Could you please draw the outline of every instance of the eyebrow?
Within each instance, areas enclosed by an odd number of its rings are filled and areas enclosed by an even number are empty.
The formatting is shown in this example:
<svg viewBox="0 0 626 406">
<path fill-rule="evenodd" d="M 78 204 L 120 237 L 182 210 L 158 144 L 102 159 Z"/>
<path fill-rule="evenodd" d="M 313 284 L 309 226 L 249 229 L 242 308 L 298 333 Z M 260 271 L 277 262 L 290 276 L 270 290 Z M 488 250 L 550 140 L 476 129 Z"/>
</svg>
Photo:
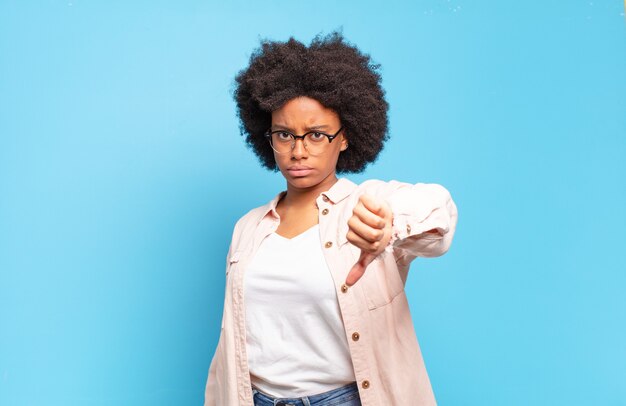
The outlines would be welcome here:
<svg viewBox="0 0 626 406">
<path fill-rule="evenodd" d="M 320 124 L 322 125 L 316 125 L 308 127 L 306 127 L 306 130 L 309 131 L 325 129 L 329 129 L 330 127 L 331 126 L 324 124 Z M 279 124 L 275 124 L 271 127 L 273 131 L 274 130 L 280 129 L 285 130 L 292 132 L 294 130 L 286 126 Z"/>
</svg>

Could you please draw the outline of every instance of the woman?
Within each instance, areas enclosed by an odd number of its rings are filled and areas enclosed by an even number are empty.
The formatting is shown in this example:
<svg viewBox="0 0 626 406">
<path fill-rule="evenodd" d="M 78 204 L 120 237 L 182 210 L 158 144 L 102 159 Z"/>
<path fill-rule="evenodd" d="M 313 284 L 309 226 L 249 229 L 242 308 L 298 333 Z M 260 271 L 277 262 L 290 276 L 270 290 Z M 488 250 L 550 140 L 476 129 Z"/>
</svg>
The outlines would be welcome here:
<svg viewBox="0 0 626 406">
<path fill-rule="evenodd" d="M 337 173 L 360 172 L 379 155 L 387 136 L 387 107 L 376 66 L 354 46 L 347 44 L 338 32 L 325 37 L 316 37 L 308 47 L 292 38 L 286 42 L 266 42 L 251 56 L 250 65 L 237 76 L 235 94 L 242 132 L 265 168 L 282 172 L 287 188 L 264 206 L 252 210 L 237 221 L 227 258 L 225 303 L 220 338 L 209 370 L 204 406 L 259 405 L 351 406 L 356 405 L 433 405 L 435 401 L 413 327 L 404 288 L 410 263 L 414 258 L 443 255 L 450 246 L 457 219 L 456 207 L 446 189 L 436 184 L 366 181 L 359 186 L 344 178 L 337 179 Z"/>
</svg>

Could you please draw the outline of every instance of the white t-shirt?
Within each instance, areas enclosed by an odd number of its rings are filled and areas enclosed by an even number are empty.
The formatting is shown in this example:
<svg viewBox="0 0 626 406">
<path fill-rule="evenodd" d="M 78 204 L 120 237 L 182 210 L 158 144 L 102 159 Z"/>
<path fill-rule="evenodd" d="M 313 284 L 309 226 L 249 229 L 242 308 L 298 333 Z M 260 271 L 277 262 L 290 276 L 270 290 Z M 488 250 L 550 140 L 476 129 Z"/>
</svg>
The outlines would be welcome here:
<svg viewBox="0 0 626 406">
<path fill-rule="evenodd" d="M 275 397 L 301 397 L 325 392 L 355 381 L 354 373 L 333 280 L 322 252 L 318 224 L 290 240 L 275 233 L 265 238 L 244 274 L 244 288 L 246 320 L 247 353 L 252 384 L 263 392 Z"/>
</svg>

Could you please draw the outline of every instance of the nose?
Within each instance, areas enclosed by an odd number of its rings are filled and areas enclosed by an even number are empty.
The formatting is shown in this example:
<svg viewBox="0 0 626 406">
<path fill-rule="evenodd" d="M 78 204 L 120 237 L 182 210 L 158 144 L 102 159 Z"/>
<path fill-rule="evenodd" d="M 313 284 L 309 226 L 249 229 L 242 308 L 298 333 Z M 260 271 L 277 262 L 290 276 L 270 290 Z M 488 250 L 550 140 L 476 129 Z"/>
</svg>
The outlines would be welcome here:
<svg viewBox="0 0 626 406">
<path fill-rule="evenodd" d="M 306 156 L 308 152 L 305 147 L 303 139 L 296 139 L 293 146 L 291 151 L 292 159 L 300 159 Z"/>
</svg>

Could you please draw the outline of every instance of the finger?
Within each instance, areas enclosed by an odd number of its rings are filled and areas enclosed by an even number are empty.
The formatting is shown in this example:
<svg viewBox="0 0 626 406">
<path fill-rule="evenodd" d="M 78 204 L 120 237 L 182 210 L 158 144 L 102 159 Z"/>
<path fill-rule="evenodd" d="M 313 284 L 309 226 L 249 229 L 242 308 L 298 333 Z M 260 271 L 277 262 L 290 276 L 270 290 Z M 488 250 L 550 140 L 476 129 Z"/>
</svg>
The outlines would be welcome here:
<svg viewBox="0 0 626 406">
<path fill-rule="evenodd" d="M 348 228 L 360 237 L 370 243 L 374 242 L 379 241 L 384 237 L 384 231 L 385 230 L 371 227 L 364 223 L 357 217 L 353 215 L 348 222 Z"/>
<path fill-rule="evenodd" d="M 371 211 L 362 205 L 358 205 L 354 208 L 353 212 L 361 221 L 369 226 L 374 228 L 383 229 L 386 224 L 384 218 L 377 214 Z"/>
<path fill-rule="evenodd" d="M 371 195 L 365 194 L 364 194 L 360 196 L 359 201 L 369 210 L 374 213 L 378 213 L 381 209 L 381 205 L 379 199 Z"/>
<path fill-rule="evenodd" d="M 390 206 L 386 201 L 382 201 L 381 205 L 381 209 L 379 210 L 377 214 L 384 219 L 391 219 L 393 218 L 393 214 L 392 210 Z"/>
<path fill-rule="evenodd" d="M 379 253 L 381 245 L 380 241 L 373 242 L 369 242 L 365 240 L 356 234 L 352 231 L 349 231 L 346 236 L 348 241 L 353 245 L 363 251 L 371 253 Z"/>
<path fill-rule="evenodd" d="M 359 259 L 355 265 L 351 269 L 346 278 L 346 285 L 350 286 L 354 285 L 363 275 L 368 265 L 375 259 L 375 255 L 367 253 L 362 251 Z"/>
</svg>

